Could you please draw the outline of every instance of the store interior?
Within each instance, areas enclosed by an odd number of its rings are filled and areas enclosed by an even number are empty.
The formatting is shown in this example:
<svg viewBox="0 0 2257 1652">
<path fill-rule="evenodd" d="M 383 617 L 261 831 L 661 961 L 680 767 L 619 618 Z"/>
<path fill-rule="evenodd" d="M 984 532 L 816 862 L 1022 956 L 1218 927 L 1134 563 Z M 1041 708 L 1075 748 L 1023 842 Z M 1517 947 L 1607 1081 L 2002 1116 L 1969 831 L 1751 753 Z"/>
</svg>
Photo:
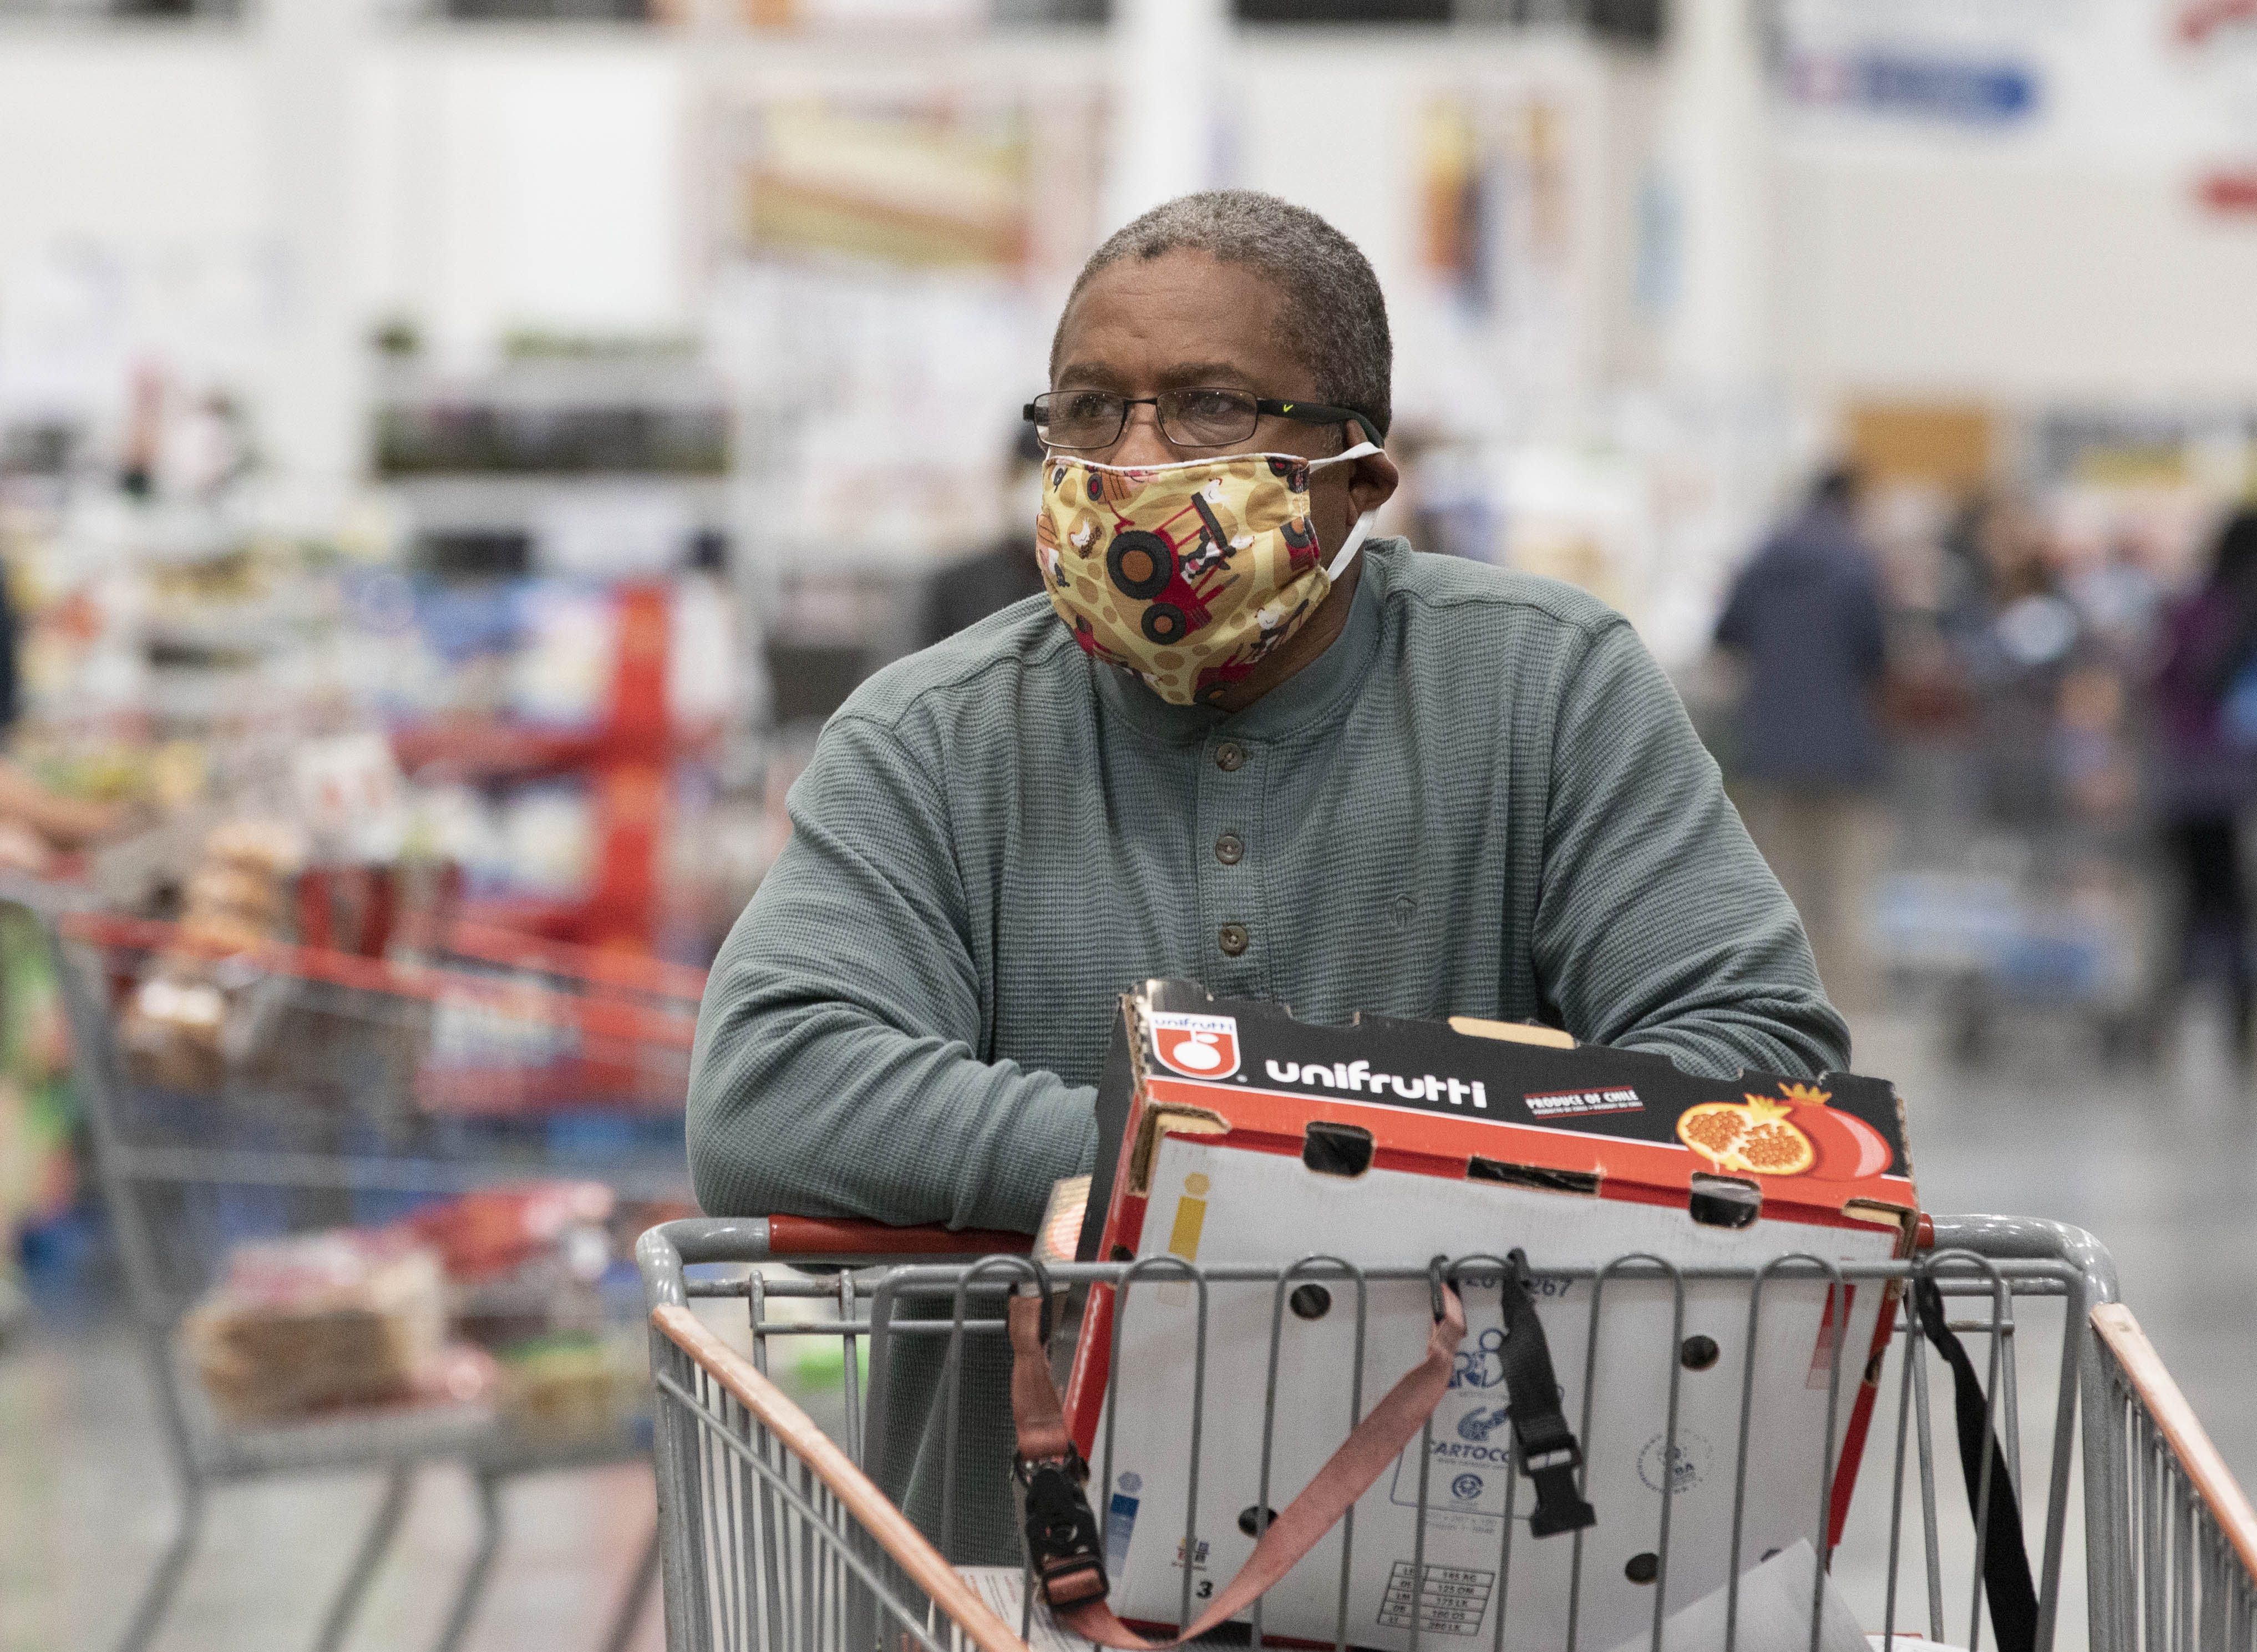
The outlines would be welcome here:
<svg viewBox="0 0 2257 1652">
<path fill-rule="evenodd" d="M 182 1565 L 154 1646 L 323 1644 L 510 1647 L 664 1643 L 656 1599 L 637 1592 L 653 1526 L 636 1233 L 691 1209 L 680 1111 L 704 971 L 790 832 L 784 800 L 828 717 L 870 673 L 1038 585 L 1022 422 L 1067 287 L 1103 235 L 1157 201 L 1220 184 L 1263 188 L 1324 214 L 1372 260 L 1394 325 L 1397 494 L 1378 528 L 1430 550 L 1568 581 L 1629 616 L 1734 781 L 1736 674 L 1712 639 L 1736 574 L 1828 466 L 1851 465 L 1886 598 L 1888 774 L 1864 812 L 1840 984 L 1858 1068 L 1897 1082 L 1928 1202 L 2086 1225 L 2115 1247 L 2129 1301 L 2244 1483 L 2257 1483 L 2256 1095 L 2232 982 L 2182 956 L 2147 719 L 2161 614 L 2204 577 L 2221 521 L 2257 489 L 2257 9 L 2171 0 L 0 0 L 0 532 L 13 683 L 0 796 L 0 1650 L 115 1643 L 155 1566 Z M 259 1295 L 317 1275 L 400 1301 L 422 1351 L 282 1393 L 244 1365 Z M 356 1382 L 487 1442 L 399 1477 L 326 1436 L 268 1458 L 213 1440 L 356 1400 Z M 222 1141 L 211 1122 L 244 1075 L 312 1103 Z M 183 1322 L 182 1366 L 152 1365 L 134 1325 L 156 1303 Z M 52 939 L 66 932 L 112 1003 L 75 1000 Z M 389 1558 L 354 1587 L 356 1545 L 388 1518 Z M 230 947 L 287 963 L 258 982 L 228 973 Z"/>
</svg>

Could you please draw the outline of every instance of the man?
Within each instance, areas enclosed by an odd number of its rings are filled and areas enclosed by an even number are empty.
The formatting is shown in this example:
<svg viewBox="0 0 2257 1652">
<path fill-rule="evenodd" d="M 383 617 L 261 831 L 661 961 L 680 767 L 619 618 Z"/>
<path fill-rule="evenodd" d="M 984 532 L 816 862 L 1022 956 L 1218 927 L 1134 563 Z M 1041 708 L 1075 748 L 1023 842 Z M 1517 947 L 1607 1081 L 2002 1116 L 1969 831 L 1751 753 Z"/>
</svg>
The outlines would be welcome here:
<svg viewBox="0 0 2257 1652">
<path fill-rule="evenodd" d="M 1569 587 L 1357 537 L 1398 479 L 1376 443 L 1389 425 L 1391 349 L 1381 289 L 1362 253 L 1318 216 L 1266 195 L 1228 190 L 1179 199 L 1143 216 L 1098 249 L 1071 293 L 1052 345 L 1052 392 L 1033 408 L 1051 453 L 1037 538 L 1051 590 L 873 677 L 833 720 L 791 798 L 794 837 L 722 951 L 701 1013 L 689 1128 L 693 1171 L 704 1207 L 1032 1230 L 1053 1181 L 1093 1167 L 1093 1096 L 1120 991 L 1147 976 L 1191 977 L 1223 995 L 1284 1000 L 1304 1017 L 1543 1017 L 1587 1039 L 1650 1049 L 1701 1070 L 1814 1072 L 1846 1060 L 1846 1030 L 1822 996 L 1795 916 L 1744 834 L 1673 691 L 1622 618 Z M 999 1345 L 967 1349 L 953 1534 L 962 1555 L 1015 1556 L 1003 1477 L 1009 1433 Z M 939 1427 L 878 1449 L 876 1475 L 930 1526 L 938 1500 Z"/>
<path fill-rule="evenodd" d="M 1878 858 L 1871 794 L 1881 777 L 1884 753 L 1874 711 L 1884 662 L 1884 623 L 1879 572 L 1857 528 L 1855 473 L 1837 468 L 1819 478 L 1802 512 L 1762 547 L 1737 578 L 1716 629 L 1717 645 L 1743 657 L 1749 676 L 1738 717 L 1736 794 L 1757 842 L 1781 879 L 1811 938 L 1820 971 L 1839 1001 L 1857 1006 L 1872 995 L 1852 909 Z"/>
</svg>

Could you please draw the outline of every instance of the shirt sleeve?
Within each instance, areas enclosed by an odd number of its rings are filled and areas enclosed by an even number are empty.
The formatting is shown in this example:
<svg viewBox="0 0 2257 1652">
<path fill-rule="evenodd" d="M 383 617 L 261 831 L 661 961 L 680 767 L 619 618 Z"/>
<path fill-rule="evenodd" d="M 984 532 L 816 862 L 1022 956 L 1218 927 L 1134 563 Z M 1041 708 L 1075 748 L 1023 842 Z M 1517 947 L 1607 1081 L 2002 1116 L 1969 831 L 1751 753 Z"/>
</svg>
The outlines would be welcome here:
<svg viewBox="0 0 2257 1652">
<path fill-rule="evenodd" d="M 1546 997 L 1579 1039 L 1664 1053 L 1686 1070 L 1730 1077 L 1744 1067 L 1801 1075 L 1848 1065 L 1848 1028 L 1823 996 L 1806 936 L 1792 905 L 1727 799 L 1717 767 L 1696 737 L 1674 690 L 1625 622 L 1599 631 L 1567 677 L 1557 726 L 1544 841 L 1545 869 L 1533 937 L 1536 970 Z"/>
<path fill-rule="evenodd" d="M 1053 1181 L 1090 1170 L 1096 1149 L 1093 1094 L 1047 1072 L 979 1059 L 987 1005 L 971 948 L 944 792 L 886 729 L 865 719 L 835 718 L 789 798 L 792 838 L 725 943 L 700 1009 L 689 1099 L 688 1145 L 693 1181 L 703 1208 L 713 1215 L 786 1214 L 1033 1231 Z"/>
</svg>

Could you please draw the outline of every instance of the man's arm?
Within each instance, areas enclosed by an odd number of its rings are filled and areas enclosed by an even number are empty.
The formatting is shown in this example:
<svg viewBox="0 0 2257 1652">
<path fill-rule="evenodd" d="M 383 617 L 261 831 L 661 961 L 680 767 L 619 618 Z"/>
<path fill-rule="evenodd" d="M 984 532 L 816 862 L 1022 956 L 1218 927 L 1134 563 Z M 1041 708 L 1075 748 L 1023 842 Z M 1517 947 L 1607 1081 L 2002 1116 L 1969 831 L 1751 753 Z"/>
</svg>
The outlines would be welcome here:
<svg viewBox="0 0 2257 1652">
<path fill-rule="evenodd" d="M 845 715 L 826 728 L 811 764 L 789 794 L 793 837 L 723 947 L 701 1008 L 690 1093 L 688 1147 L 698 1200 L 711 1214 L 794 1214 L 1033 1231 L 1053 1180 L 1090 1169 L 1096 1139 L 1091 1090 L 1069 1087 L 1055 1074 L 976 1058 L 984 1017 L 977 969 L 963 934 L 964 901 L 941 791 L 886 729 Z"/>
<path fill-rule="evenodd" d="M 1806 938 L 1790 903 L 1750 839 L 1671 686 L 1626 622 L 1596 633 L 1565 688 L 1556 732 L 1534 952 L 1542 989 L 1578 1039 L 1664 1053 L 1688 1070 L 1730 1076 L 1744 1066 L 1800 1074 L 1848 1064 L 1847 1026 L 1824 998 Z"/>
</svg>

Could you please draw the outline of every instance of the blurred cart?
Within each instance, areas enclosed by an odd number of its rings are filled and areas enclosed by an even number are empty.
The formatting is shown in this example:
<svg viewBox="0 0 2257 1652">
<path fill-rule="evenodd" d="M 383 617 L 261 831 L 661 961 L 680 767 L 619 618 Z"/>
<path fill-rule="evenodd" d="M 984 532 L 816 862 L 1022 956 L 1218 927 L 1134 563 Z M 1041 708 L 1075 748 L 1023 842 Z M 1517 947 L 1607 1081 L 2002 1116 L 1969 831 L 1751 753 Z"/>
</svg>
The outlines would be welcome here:
<svg viewBox="0 0 2257 1652">
<path fill-rule="evenodd" d="M 2104 1652 L 2243 1652 L 2257 1644 L 2257 1521 L 2117 1295 L 2113 1261 L 2091 1235 L 2049 1222 L 1981 1216 L 1924 1220 L 1921 1251 L 1909 1262 L 1845 1266 L 1786 1257 L 1758 1269 L 1677 1269 L 1630 1257 L 1597 1270 L 1538 1271 L 1538 1279 L 1590 1280 L 1592 1349 L 1607 1293 L 1685 1292 L 1688 1280 L 1739 1283 L 1754 1314 L 1765 1280 L 1798 1277 L 1892 1282 L 1902 1294 L 1856 1492 L 1838 1546 L 1829 1544 L 1830 1467 L 1811 1533 L 1837 1593 L 1881 1648 L 1935 1641 L 1951 1647 L 2089 1645 Z M 681 1652 L 712 1648 L 1011 1652 L 1083 1647 L 1033 1608 L 1025 1570 L 953 1567 L 873 1481 L 890 1414 L 916 1414 L 921 1397 L 889 1393 L 890 1357 L 915 1338 L 945 1338 L 940 1391 L 952 1393 L 970 1341 L 1001 1336 L 1003 1294 L 1037 1277 L 1023 1257 L 961 1255 L 1025 1240 L 780 1217 L 671 1222 L 644 1234 L 637 1249 L 650 1304 L 669 1645 Z M 2002 1640 L 1985 1605 L 1986 1543 L 2011 1490 L 2029 1546 L 2036 1615 Z M 844 1380 L 827 1432 L 770 1375 L 796 1340 L 838 1345 Z M 1360 1286 L 1425 1278 L 1418 1270 L 1355 1270 L 1313 1259 L 1284 1270 L 1170 1264 L 1169 1278 L 1270 1284 L 1280 1309 L 1298 1281 L 1354 1273 Z M 1654 1508 L 1613 1513 L 1644 1530 L 1659 1520 L 1652 1641 L 1685 1601 L 1669 1598 L 1668 1504 L 1657 1492 Z M 1960 1497 L 1960 1464 L 1934 1449 L 1940 1406 L 1945 1436 L 1975 1424 L 1966 1407 L 1978 1381 L 1983 1468 Z M 1124 1310 L 1150 1264 L 1053 1266 L 1051 1286 L 1114 1285 Z M 1746 1644 L 1718 1622 L 1698 1634 L 1670 1624 L 1673 1652 Z M 1678 1344 L 1653 1350 L 1672 1372 L 1666 1461 L 1677 1460 Z M 1750 1402 L 1743 1388 L 1736 1504 L 1744 1496 Z M 1926 1315 L 1940 1311 L 1959 1358 L 1949 1372 Z M 1514 1523 L 1507 1509 L 1496 1575 L 1510 1576 Z M 1476 1643 L 1499 1652 L 1509 1642 L 1502 1613 Z M 1813 1579 L 1808 1646 L 1822 1644 L 1821 1601 Z M 1584 1453 L 1608 1449 L 1590 1437 L 1585 1366 Z M 1093 1484 L 1113 1485 L 1102 1443 Z M 1584 1543 L 1595 1531 L 1573 1537 L 1581 1591 Z M 1263 1438 L 1277 1422 L 1274 1375 Z M 1284 1315 L 1269 1318 L 1273 1360 Z"/>
<path fill-rule="evenodd" d="M 313 1408 L 228 1403 L 198 1331 L 231 1258 L 340 1230 L 395 1233 L 444 1200 L 537 1182 L 603 1183 L 629 1212 L 689 1209 L 680 1122 L 701 972 L 462 926 L 428 963 L 408 964 L 328 947 L 236 940 L 85 909 L 66 894 L 14 886 L 0 893 L 37 908 L 50 936 L 74 1047 L 74 1074 L 180 1493 L 179 1525 L 134 1608 L 120 1645 L 135 1649 L 154 1638 L 195 1549 L 212 1489 L 262 1477 L 364 1468 L 384 1473 L 384 1491 L 315 1639 L 319 1648 L 341 1646 L 403 1517 L 418 1464 L 449 1459 L 471 1474 L 482 1526 L 436 1642 L 456 1648 L 468 1631 L 502 1541 L 501 1491 L 518 1476 L 646 1458 L 650 1428 L 638 1370 L 617 1385 L 618 1402 L 523 1407 L 516 1368 L 471 1355 L 485 1381 L 463 1382 L 458 1360 L 430 1388 Z M 640 1304 L 631 1270 L 598 1257 L 570 1282 L 576 1324 L 639 1344 Z M 479 1314 L 542 1322 L 541 1283 L 505 1279 L 479 1299 Z M 626 1643 L 656 1571 L 655 1532 L 631 1578 L 605 1644 Z M 238 1388 L 256 1400 L 263 1377 L 255 1357 L 242 1360 Z M 379 1353 L 396 1328 L 379 1322 L 366 1335 Z M 497 1372 L 507 1370 L 511 1404 L 499 1404 Z M 448 1312 L 460 1308 L 463 1293 L 448 1283 Z"/>
<path fill-rule="evenodd" d="M 1868 918 L 1876 957 L 1900 986 L 1928 988 L 1938 1005 L 1947 1053 L 1957 1062 L 1981 1062 L 2006 1024 L 2035 1017 L 2069 1020 L 2087 1029 L 2104 1060 L 2145 1060 L 2154 1053 L 2159 972 L 2147 892 L 2136 865 L 2093 856 L 2066 869 L 2023 864 L 2032 857 L 2009 852 L 1990 857 L 2005 864 L 1986 870 L 1900 871 L 1881 880 L 1871 898 Z"/>
</svg>

